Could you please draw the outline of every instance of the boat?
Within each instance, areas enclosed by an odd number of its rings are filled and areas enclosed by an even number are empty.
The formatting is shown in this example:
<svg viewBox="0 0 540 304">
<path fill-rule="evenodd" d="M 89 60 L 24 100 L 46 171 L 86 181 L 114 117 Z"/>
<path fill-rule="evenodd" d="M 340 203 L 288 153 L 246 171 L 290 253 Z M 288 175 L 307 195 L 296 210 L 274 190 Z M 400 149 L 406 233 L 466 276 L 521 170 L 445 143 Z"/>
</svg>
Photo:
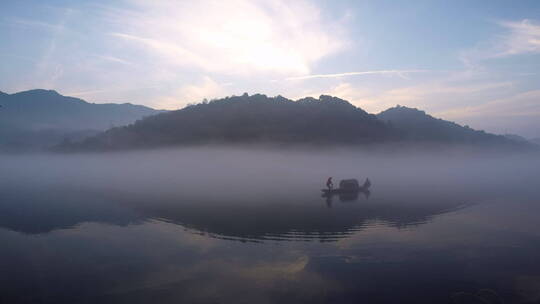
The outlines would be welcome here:
<svg viewBox="0 0 540 304">
<path fill-rule="evenodd" d="M 346 194 L 356 194 L 356 193 L 369 191 L 371 185 L 371 181 L 367 177 L 363 185 L 359 184 L 358 180 L 352 179 L 341 180 L 339 184 L 339 188 L 333 189 L 321 189 L 323 195 Z"/>
</svg>

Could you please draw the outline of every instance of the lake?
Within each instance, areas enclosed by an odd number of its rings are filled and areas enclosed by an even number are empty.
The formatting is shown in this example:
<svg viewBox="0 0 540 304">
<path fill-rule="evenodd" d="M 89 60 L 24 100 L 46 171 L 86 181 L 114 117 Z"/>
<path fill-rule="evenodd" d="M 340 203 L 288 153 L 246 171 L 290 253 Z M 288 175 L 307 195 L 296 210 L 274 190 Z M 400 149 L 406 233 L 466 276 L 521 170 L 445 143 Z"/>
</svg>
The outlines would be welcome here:
<svg viewBox="0 0 540 304">
<path fill-rule="evenodd" d="M 193 148 L 178 150 L 78 155 L 5 155 L 0 162 L 0 303 L 540 303 L 540 157 L 520 155 L 509 156 L 459 153 L 432 153 L 388 154 L 341 149 L 320 151 L 287 151 L 255 149 Z M 361 193 L 356 197 L 321 197 L 321 191 L 328 176 L 334 177 L 334 183 L 345 178 L 371 179 L 370 193 Z"/>
</svg>

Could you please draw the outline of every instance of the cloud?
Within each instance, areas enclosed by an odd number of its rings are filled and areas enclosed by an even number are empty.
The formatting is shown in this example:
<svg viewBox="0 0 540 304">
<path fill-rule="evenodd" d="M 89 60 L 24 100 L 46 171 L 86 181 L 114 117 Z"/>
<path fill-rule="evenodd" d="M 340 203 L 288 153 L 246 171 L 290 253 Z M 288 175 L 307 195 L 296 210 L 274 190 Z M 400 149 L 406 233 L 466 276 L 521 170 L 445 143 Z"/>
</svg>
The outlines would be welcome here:
<svg viewBox="0 0 540 304">
<path fill-rule="evenodd" d="M 117 57 L 105 55 L 95 55 L 97 58 L 110 62 L 122 64 L 127 65 L 132 65 L 133 63 L 131 62 Z"/>
<path fill-rule="evenodd" d="M 540 25 L 536 24 L 533 21 L 526 19 L 519 22 L 501 22 L 500 25 L 511 31 L 501 39 L 502 46 L 502 50 L 494 56 L 506 56 L 530 53 L 540 53 Z"/>
<path fill-rule="evenodd" d="M 217 98 L 225 96 L 227 92 L 225 88 L 226 84 L 222 84 L 218 83 L 206 75 L 200 82 L 194 84 L 190 84 L 182 86 L 177 89 L 175 89 L 171 95 L 158 98 L 152 104 L 152 106 L 162 109 L 178 109 L 190 103 L 200 102 L 204 99 L 208 99 Z"/>
<path fill-rule="evenodd" d="M 102 89 L 95 89 L 76 91 L 69 91 L 63 94 L 68 96 L 72 96 L 82 98 L 86 98 L 90 97 L 90 98 L 94 99 L 101 95 L 101 94 L 106 93 L 105 95 L 110 95 L 113 93 L 129 92 L 145 90 L 150 89 L 156 89 L 156 86 L 140 87 L 135 88 L 131 87 L 122 87 L 115 86 Z"/>
<path fill-rule="evenodd" d="M 126 40 L 135 42 L 145 46 L 162 56 L 166 57 L 166 64 L 175 65 L 193 65 L 201 67 L 205 69 L 210 69 L 212 65 L 211 61 L 206 60 L 202 57 L 174 43 L 161 40 L 157 40 L 148 38 L 143 38 L 138 36 L 119 33 L 111 33 L 111 35 Z"/>
<path fill-rule="evenodd" d="M 488 59 L 504 58 L 510 56 L 526 54 L 536 54 L 540 53 L 540 25 L 536 22 L 528 19 L 524 19 L 520 21 L 506 21 L 496 23 L 506 31 L 486 41 L 482 41 L 474 47 L 461 52 L 459 57 L 464 64 L 470 68 L 472 67 L 477 68 L 480 61 Z"/>
<path fill-rule="evenodd" d="M 321 78 L 339 78 L 348 76 L 371 75 L 393 75 L 401 77 L 406 79 L 406 74 L 411 73 L 415 73 L 424 72 L 427 70 L 378 70 L 374 71 L 368 71 L 350 72 L 330 74 L 317 74 L 300 76 L 289 77 L 284 80 L 303 80 Z"/>
<path fill-rule="evenodd" d="M 510 81 L 498 81 L 469 78 L 457 81 L 454 73 L 426 82 L 411 85 L 409 80 L 404 80 L 397 88 L 395 83 L 383 85 L 366 85 L 362 83 L 342 82 L 326 87 L 319 87 L 312 90 L 302 91 L 301 94 L 316 97 L 322 94 L 332 95 L 349 101 L 353 104 L 371 113 L 376 113 L 398 104 L 405 106 L 421 108 L 430 112 L 444 111 L 472 103 L 479 103 L 494 96 L 499 96 L 512 88 L 515 84 Z"/>
<path fill-rule="evenodd" d="M 540 90 L 532 90 L 524 92 L 519 92 L 503 98 L 496 98 L 479 105 L 473 105 L 456 108 L 437 114 L 448 119 L 454 119 L 462 123 L 470 124 L 476 128 L 485 129 L 491 132 L 502 134 L 503 133 L 513 133 L 532 138 L 537 138 L 540 133 Z"/>
<path fill-rule="evenodd" d="M 205 0 L 193 2 L 161 1 L 133 1 L 133 11 L 117 11 L 111 18 L 120 26 L 119 30 L 112 32 L 112 35 L 127 42 L 126 47 L 141 47 L 152 56 L 167 64 L 200 68 L 207 72 L 217 72 L 231 74 L 248 74 L 252 72 L 269 72 L 287 74 L 309 74 L 312 64 L 324 57 L 343 50 L 349 41 L 345 38 L 345 25 L 343 20 L 325 20 L 321 12 L 313 3 L 305 1 L 249 1 L 245 0 L 217 1 Z"/>
<path fill-rule="evenodd" d="M 479 117 L 486 118 L 496 116 L 523 116 L 521 117 L 530 116 L 540 117 L 540 90 L 530 90 L 532 91 L 523 92 L 504 98 L 495 99 L 479 105 L 473 105 L 465 107 L 457 108 L 444 112 L 442 114 L 449 117 Z"/>
<path fill-rule="evenodd" d="M 472 103 L 480 103 L 487 98 L 495 95 L 502 94 L 513 87 L 513 83 L 506 81 L 499 82 L 493 81 L 473 83 L 472 84 L 462 83 L 455 84 L 447 82 L 443 80 L 438 81 L 414 86 L 392 89 L 373 96 L 368 100 L 370 106 L 383 110 L 387 108 L 398 104 L 413 107 L 418 107 L 431 113 L 436 114 L 446 110 Z"/>
<path fill-rule="evenodd" d="M 37 20 L 29 20 L 25 19 L 13 18 L 10 23 L 11 25 L 23 27 L 28 28 L 37 28 L 46 30 L 51 31 L 62 31 L 66 30 L 65 26 L 62 24 L 52 24 L 45 22 L 44 22 Z"/>
<path fill-rule="evenodd" d="M 317 98 L 321 95 L 328 95 L 338 97 L 348 101 L 358 106 L 366 104 L 363 102 L 374 94 L 373 90 L 356 86 L 348 82 L 343 82 L 333 85 L 327 88 L 319 88 L 311 90 L 303 90 L 293 98 L 298 99 L 305 97 L 312 97 Z"/>
</svg>

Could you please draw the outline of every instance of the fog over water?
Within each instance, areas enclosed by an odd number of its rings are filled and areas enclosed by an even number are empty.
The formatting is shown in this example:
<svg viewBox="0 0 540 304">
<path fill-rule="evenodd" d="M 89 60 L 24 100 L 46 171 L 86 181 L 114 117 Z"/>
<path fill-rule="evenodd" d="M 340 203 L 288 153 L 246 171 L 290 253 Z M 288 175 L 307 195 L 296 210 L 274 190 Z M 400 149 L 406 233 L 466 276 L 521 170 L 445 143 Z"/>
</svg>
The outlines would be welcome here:
<svg viewBox="0 0 540 304">
<path fill-rule="evenodd" d="M 463 183 L 463 187 L 470 183 L 469 189 L 511 183 L 526 183 L 534 176 L 536 167 L 540 162 L 539 155 L 515 154 L 506 155 L 432 152 L 405 151 L 401 153 L 368 152 L 356 149 L 292 150 L 275 150 L 209 147 L 129 152 L 78 154 L 24 154 L 19 156 L 3 155 L 0 164 L 3 174 L 3 182 L 16 186 L 75 186 L 80 189 L 110 190 L 149 195 L 178 195 L 201 198 L 223 197 L 222 191 L 226 191 L 227 196 L 236 199 L 248 199 L 255 195 L 272 193 L 278 197 L 292 195 L 289 191 L 300 192 L 324 186 L 327 176 L 333 176 L 337 180 L 341 178 L 371 178 L 381 185 L 401 188 L 421 185 L 425 186 L 429 183 Z"/>
<path fill-rule="evenodd" d="M 540 299 L 540 232 L 537 228 L 540 217 L 540 158 L 536 155 L 482 153 L 456 150 L 440 152 L 365 150 L 345 148 L 327 149 L 269 149 L 260 147 L 238 148 L 210 146 L 206 147 L 113 153 L 2 155 L 0 159 L 0 242 L 10 245 L 0 250 L 0 284 L 5 287 L 0 302 L 21 303 L 39 302 L 44 303 L 141 303 L 159 297 L 162 303 L 248 303 L 357 303 L 370 299 L 371 303 L 479 303 L 489 297 L 511 303 L 538 303 Z M 344 178 L 371 179 L 372 185 L 369 192 L 353 197 L 320 197 L 326 178 L 334 177 L 334 185 Z"/>
</svg>

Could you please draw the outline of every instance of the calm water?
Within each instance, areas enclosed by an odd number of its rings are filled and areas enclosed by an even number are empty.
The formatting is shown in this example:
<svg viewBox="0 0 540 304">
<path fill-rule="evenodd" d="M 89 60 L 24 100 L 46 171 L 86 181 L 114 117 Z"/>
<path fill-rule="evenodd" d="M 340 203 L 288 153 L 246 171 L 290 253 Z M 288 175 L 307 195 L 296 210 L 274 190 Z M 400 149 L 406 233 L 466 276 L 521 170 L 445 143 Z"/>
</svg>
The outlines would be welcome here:
<svg viewBox="0 0 540 304">
<path fill-rule="evenodd" d="M 185 152 L 171 151 L 152 154 L 123 154 L 88 156 L 8 156 L 1 161 L 0 198 L 0 303 L 504 303 L 540 303 L 540 161 L 522 158 L 384 157 L 342 151 L 316 154 L 239 151 L 194 151 Z M 319 189 L 330 174 L 336 179 L 354 177 L 361 179 L 369 176 L 373 183 L 371 191 L 356 198 L 321 198 Z"/>
</svg>

